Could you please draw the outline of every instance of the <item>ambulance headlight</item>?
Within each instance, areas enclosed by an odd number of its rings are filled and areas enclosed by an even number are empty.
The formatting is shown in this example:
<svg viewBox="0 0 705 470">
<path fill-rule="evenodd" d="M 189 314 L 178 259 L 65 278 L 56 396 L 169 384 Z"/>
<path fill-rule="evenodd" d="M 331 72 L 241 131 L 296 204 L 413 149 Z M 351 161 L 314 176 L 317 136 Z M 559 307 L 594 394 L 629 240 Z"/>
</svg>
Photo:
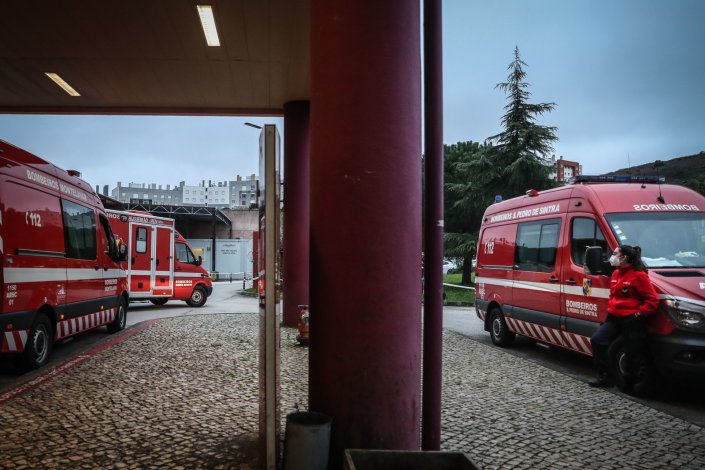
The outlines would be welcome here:
<svg viewBox="0 0 705 470">
<path fill-rule="evenodd" d="M 686 330 L 695 331 L 705 331 L 705 307 L 700 305 L 685 301 L 680 301 L 673 299 L 666 299 L 661 302 L 664 311 L 672 321 L 676 327 Z"/>
</svg>

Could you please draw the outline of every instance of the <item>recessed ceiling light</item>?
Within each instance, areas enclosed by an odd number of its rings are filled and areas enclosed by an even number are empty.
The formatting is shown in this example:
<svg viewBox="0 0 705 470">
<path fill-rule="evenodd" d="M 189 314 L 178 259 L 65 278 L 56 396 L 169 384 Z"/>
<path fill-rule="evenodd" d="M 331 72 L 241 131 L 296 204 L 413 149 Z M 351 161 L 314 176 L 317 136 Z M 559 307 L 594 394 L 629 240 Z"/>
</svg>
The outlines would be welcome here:
<svg viewBox="0 0 705 470">
<path fill-rule="evenodd" d="M 206 39 L 208 46 L 220 46 L 220 44 L 213 13 L 213 9 L 211 5 L 196 5 L 201 23 Z"/>
<path fill-rule="evenodd" d="M 44 73 L 53 81 L 71 96 L 82 96 L 72 87 L 56 73 L 49 72 Z"/>
</svg>

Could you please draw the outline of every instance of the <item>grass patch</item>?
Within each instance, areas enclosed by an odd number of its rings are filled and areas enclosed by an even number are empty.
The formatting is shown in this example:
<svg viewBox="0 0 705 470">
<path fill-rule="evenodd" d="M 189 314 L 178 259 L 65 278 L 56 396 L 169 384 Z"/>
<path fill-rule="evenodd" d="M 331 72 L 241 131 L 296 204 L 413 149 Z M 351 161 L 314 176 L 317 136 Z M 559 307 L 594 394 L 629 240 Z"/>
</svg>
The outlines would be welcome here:
<svg viewBox="0 0 705 470">
<path fill-rule="evenodd" d="M 444 286 L 445 298 L 445 302 L 465 302 L 474 303 L 475 299 L 475 291 L 466 289 L 456 288 L 449 286 Z M 446 284 L 453 284 L 461 286 L 462 274 L 458 273 L 459 274 L 446 274 L 443 281 Z M 472 275 L 472 280 L 474 283 L 474 272 Z M 475 287 L 471 285 L 467 287 Z"/>
</svg>

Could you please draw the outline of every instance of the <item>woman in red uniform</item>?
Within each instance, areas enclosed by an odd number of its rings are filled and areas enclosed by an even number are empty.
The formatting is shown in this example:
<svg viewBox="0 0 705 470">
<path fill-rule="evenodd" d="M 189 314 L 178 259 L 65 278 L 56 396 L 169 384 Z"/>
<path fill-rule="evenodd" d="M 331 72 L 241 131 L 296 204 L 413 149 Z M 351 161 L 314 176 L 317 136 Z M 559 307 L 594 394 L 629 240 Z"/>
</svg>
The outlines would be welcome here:
<svg viewBox="0 0 705 470">
<path fill-rule="evenodd" d="M 591 337 L 593 355 L 599 374 L 597 379 L 589 382 L 589 385 L 596 387 L 608 387 L 614 383 L 609 375 L 609 365 L 608 351 L 611 344 L 620 334 L 625 338 L 625 378 L 633 378 L 637 372 L 640 358 L 646 346 L 646 327 L 644 318 L 658 309 L 658 296 L 648 276 L 646 268 L 641 259 L 641 249 L 637 246 L 621 245 L 615 250 L 610 258 L 610 264 L 616 268 L 611 277 L 610 292 L 607 309 L 608 313 L 606 320 Z"/>
</svg>

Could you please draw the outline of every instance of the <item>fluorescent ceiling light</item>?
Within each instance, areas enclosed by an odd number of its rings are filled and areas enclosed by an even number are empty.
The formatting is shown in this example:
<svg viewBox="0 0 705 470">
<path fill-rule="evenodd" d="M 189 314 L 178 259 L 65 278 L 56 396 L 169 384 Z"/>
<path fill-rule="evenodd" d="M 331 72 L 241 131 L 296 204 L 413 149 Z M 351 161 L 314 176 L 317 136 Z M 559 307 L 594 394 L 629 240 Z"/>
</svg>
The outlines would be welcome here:
<svg viewBox="0 0 705 470">
<path fill-rule="evenodd" d="M 78 92 L 65 81 L 56 73 L 50 72 L 52 73 L 48 72 L 44 74 L 46 75 L 59 86 L 71 96 L 82 96 Z"/>
<path fill-rule="evenodd" d="M 220 46 L 220 43 L 215 23 L 212 6 L 210 5 L 196 5 L 201 23 L 206 39 L 208 46 Z"/>
</svg>

